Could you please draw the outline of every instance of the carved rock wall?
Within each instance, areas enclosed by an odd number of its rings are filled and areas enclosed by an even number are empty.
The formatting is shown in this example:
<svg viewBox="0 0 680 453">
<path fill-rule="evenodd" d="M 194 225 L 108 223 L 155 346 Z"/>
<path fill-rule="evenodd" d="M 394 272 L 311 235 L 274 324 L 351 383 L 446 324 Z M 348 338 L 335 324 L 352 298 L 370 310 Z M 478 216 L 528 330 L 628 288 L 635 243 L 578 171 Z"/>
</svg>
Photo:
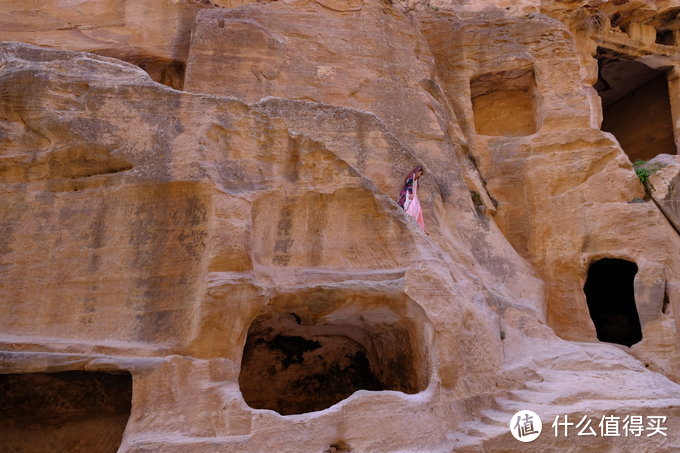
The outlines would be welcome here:
<svg viewBox="0 0 680 453">
<path fill-rule="evenodd" d="M 223 2 L 89 2 L 1 3 L 0 43 L 0 284 L 2 373 L 38 374 L 65 371 L 129 372 L 133 388 L 128 422 L 117 441 L 121 452 L 304 451 L 528 451 L 507 430 L 514 412 L 530 408 L 542 416 L 545 434 L 530 446 L 535 452 L 571 448 L 671 451 L 680 449 L 680 401 L 677 316 L 680 299 L 680 239 L 664 213 L 650 200 L 615 137 L 599 129 L 602 113 L 597 92 L 597 46 L 611 45 L 578 29 L 578 6 L 560 2 L 465 2 L 388 5 L 378 1 L 296 1 L 242 5 Z M 590 264 L 600 258 L 621 258 L 637 263 L 634 291 L 643 340 L 629 349 L 598 341 L 583 289 Z M 667 415 L 668 437 L 575 439 L 550 435 L 555 416 L 603 414 Z M 424 232 L 394 201 L 406 173 L 419 163 L 426 168 L 420 191 L 428 232 Z M 648 2 L 625 15 L 667 31 L 657 17 L 675 5 Z M 662 206 L 662 188 L 676 183 L 670 168 L 652 177 L 653 195 Z M 673 59 L 673 45 L 650 43 L 643 52 Z M 671 82 L 670 107 L 680 102 Z"/>
<path fill-rule="evenodd" d="M 468 19 L 452 16 L 425 22 L 425 35 L 429 38 L 443 78 L 444 88 L 465 120 L 465 129 L 490 195 L 498 202 L 496 220 L 513 246 L 545 275 L 549 324 L 563 337 L 581 340 L 593 339 L 595 333 L 585 302 L 583 291 L 588 266 L 593 260 L 604 257 L 631 259 L 640 267 L 636 280 L 637 304 L 643 326 L 669 314 L 661 312 L 665 287 L 672 299 L 677 283 L 678 261 L 672 252 L 678 245 L 677 234 L 654 204 L 636 202 L 643 198 L 643 188 L 631 169 L 630 162 L 610 135 L 589 126 L 591 115 L 588 98 L 593 89 L 584 85 L 570 35 L 553 20 L 539 16 L 529 20 L 501 18 L 495 20 L 473 15 Z M 474 87 L 479 79 L 494 73 L 497 79 L 510 78 L 509 87 L 497 82 L 492 85 L 499 97 L 516 88 L 518 78 L 513 75 L 532 69 L 533 77 L 525 96 L 534 98 L 532 113 L 539 130 L 519 129 L 513 133 L 479 130 Z M 503 110 L 503 104 L 485 108 L 480 114 L 485 117 L 494 109 Z M 650 330 L 645 337 L 654 337 L 656 330 Z M 677 371 L 674 366 L 666 371 L 674 375 Z"/>
</svg>

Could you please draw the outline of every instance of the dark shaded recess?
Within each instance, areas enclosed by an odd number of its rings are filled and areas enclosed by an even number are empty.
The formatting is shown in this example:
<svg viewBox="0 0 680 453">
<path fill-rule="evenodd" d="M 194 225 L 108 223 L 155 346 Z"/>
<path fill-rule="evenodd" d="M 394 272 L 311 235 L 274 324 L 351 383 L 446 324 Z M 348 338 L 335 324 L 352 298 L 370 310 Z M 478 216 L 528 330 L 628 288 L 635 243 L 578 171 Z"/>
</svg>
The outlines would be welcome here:
<svg viewBox="0 0 680 453">
<path fill-rule="evenodd" d="M 88 178 L 93 176 L 108 175 L 127 171 L 133 168 L 132 163 L 116 155 L 103 147 L 93 144 L 66 147 L 50 151 L 36 158 L 26 155 L 15 160 L 9 159 L 0 163 L 0 183 L 19 183 L 46 180 L 53 180 L 53 185 L 64 186 L 85 181 L 65 181 L 64 179 Z"/>
<path fill-rule="evenodd" d="M 184 62 L 177 60 L 170 60 L 151 59 L 141 61 L 137 64 L 140 68 L 147 72 L 152 79 L 157 82 L 178 90 L 182 90 L 183 88 L 186 68 L 186 64 Z"/>
<path fill-rule="evenodd" d="M 352 451 L 350 446 L 345 441 L 339 440 L 331 444 L 328 449 L 323 452 L 326 453 L 345 453 L 350 452 Z"/>
<path fill-rule="evenodd" d="M 680 8 L 671 8 L 655 16 L 649 24 L 655 27 L 657 31 L 656 38 L 656 43 L 666 45 L 673 46 L 677 44 L 677 34 L 680 33 Z"/>
<path fill-rule="evenodd" d="M 128 372 L 115 373 L 71 371 L 55 373 L 7 374 L 0 375 L 0 452 L 26 453 L 61 452 L 78 453 L 93 452 L 102 453 L 118 451 L 131 410 L 132 378 Z"/>
<path fill-rule="evenodd" d="M 262 409 L 272 409 L 284 415 L 312 412 L 325 409 L 348 397 L 358 390 L 382 390 L 387 387 L 372 373 L 366 349 L 354 342 L 342 341 L 325 341 L 325 354 L 315 357 L 305 357 L 305 353 L 321 349 L 321 342 L 297 336 L 276 335 L 272 340 L 266 340 L 260 337 L 250 337 L 246 344 L 241 374 L 239 379 L 244 398 L 251 407 Z M 269 361 L 264 371 L 256 374 L 251 372 L 254 362 Z M 270 392 L 273 387 L 283 390 L 278 395 L 262 397 L 266 387 Z"/>
<path fill-rule="evenodd" d="M 300 325 L 297 316 L 289 314 L 264 315 L 254 321 L 249 330 L 243 353 L 239 384 L 244 399 L 249 406 L 258 409 L 271 409 L 283 415 L 304 413 L 323 410 L 361 390 L 395 390 L 407 393 L 416 393 L 421 390 L 414 359 L 413 340 L 403 327 L 380 325 L 376 326 L 357 324 L 338 325 L 334 324 Z"/>
<path fill-rule="evenodd" d="M 301 364 L 303 361 L 304 353 L 318 349 L 322 345 L 317 341 L 311 341 L 299 336 L 290 336 L 278 335 L 268 342 L 261 338 L 256 340 L 256 344 L 265 344 L 271 350 L 281 352 L 283 355 L 281 362 L 283 369 L 287 369 L 293 364 Z"/>
<path fill-rule="evenodd" d="M 45 159 L 50 178 L 58 178 L 62 177 L 69 178 L 89 177 L 99 175 L 112 174 L 126 171 L 132 169 L 133 165 L 125 159 L 115 155 L 110 151 L 96 145 L 89 146 L 74 146 L 55 151 L 50 152 Z"/>
<path fill-rule="evenodd" d="M 655 42 L 658 44 L 673 46 L 675 45 L 675 38 L 673 30 L 658 30 L 656 34 L 656 38 Z"/>
<path fill-rule="evenodd" d="M 667 76 L 665 71 L 653 69 L 624 55 L 608 49 L 599 48 L 596 57 L 598 61 L 598 81 L 594 86 L 602 100 L 603 114 L 602 131 L 613 133 L 632 162 L 639 160 L 648 160 L 659 154 L 676 154 L 677 150 L 675 144 Z"/>
<path fill-rule="evenodd" d="M 511 70 L 482 74 L 470 80 L 470 89 L 475 129 L 478 134 L 493 136 L 525 136 L 533 134 L 537 131 L 536 112 L 536 100 L 534 74 L 533 67 L 526 67 Z"/>
<path fill-rule="evenodd" d="M 638 269 L 635 263 L 623 259 L 603 258 L 590 265 L 584 289 L 590 314 L 596 329 L 597 337 L 600 341 L 621 344 L 629 347 L 642 339 L 641 327 L 634 297 L 634 278 Z"/>
<path fill-rule="evenodd" d="M 184 61 L 134 53 L 121 54 L 120 52 L 108 50 L 100 50 L 93 53 L 100 55 L 118 59 L 137 66 L 144 70 L 150 77 L 154 81 L 178 90 L 183 90 L 186 68 L 186 64 Z"/>
<path fill-rule="evenodd" d="M 344 363 L 330 363 L 327 368 L 320 372 L 303 375 L 292 382 L 296 388 L 303 389 L 311 396 L 317 395 L 313 401 L 289 404 L 287 411 L 284 404 L 283 412 L 298 413 L 310 412 L 324 409 L 350 396 L 358 390 L 386 390 L 386 385 L 379 381 L 377 377 L 371 371 L 366 351 L 360 350 L 354 353 L 348 353 L 344 355 Z"/>
</svg>

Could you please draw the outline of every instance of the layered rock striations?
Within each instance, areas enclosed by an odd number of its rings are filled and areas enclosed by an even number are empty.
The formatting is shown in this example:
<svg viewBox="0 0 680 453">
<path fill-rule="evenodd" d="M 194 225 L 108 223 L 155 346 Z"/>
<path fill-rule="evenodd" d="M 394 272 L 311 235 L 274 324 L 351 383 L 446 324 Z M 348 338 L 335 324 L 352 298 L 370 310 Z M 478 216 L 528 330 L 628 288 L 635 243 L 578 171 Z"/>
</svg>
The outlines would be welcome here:
<svg viewBox="0 0 680 453">
<path fill-rule="evenodd" d="M 632 144 L 599 128 L 603 118 L 613 123 L 632 98 L 609 109 L 599 80 L 632 62 L 653 66 L 670 81 L 657 109 L 670 123 L 659 144 L 678 136 L 677 45 L 673 1 L 616 9 L 561 2 L 397 4 L 376 1 L 196 2 L 90 2 L 5 2 L 0 21 L 0 209 L 1 388 L 15 399 L 0 399 L 0 406 L 28 405 L 5 413 L 6 426 L 45 425 L 54 441 L 67 451 L 424 451 L 547 451 L 560 449 L 670 451 L 680 448 L 679 334 L 674 320 L 680 301 L 680 238 L 677 231 L 677 158 L 659 157 L 662 162 L 644 187 L 631 166 Z M 585 417 L 666 416 L 666 436 L 555 436 L 551 423 L 558 417 Z M 425 232 L 394 202 L 406 173 L 418 164 L 426 169 L 419 192 L 427 225 Z M 514 412 L 530 408 L 542 417 L 544 433 L 530 445 L 516 441 L 507 429 Z M 595 17 L 608 27 L 630 22 L 629 30 L 659 30 L 661 43 L 644 41 L 631 31 L 624 46 L 612 44 L 612 28 L 583 26 L 580 17 Z M 0 450 L 43 451 L 39 434 L 0 438 Z M 52 410 L 31 410 L 54 400 L 53 383 L 74 388 L 73 397 Z M 613 88 L 622 98 L 645 83 L 637 76 Z M 77 442 L 78 430 L 101 434 Z M 96 396 L 96 403 L 83 403 L 82 393 Z M 616 302 L 598 300 L 616 292 Z"/>
</svg>

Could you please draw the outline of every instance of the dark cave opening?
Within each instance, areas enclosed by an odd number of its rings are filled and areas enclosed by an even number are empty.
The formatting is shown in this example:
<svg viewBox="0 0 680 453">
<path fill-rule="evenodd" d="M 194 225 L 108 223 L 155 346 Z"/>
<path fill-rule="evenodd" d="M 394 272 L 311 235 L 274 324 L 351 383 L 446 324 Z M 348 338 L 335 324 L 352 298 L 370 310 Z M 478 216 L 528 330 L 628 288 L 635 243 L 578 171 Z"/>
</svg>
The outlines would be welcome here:
<svg viewBox="0 0 680 453">
<path fill-rule="evenodd" d="M 649 24 L 655 27 L 656 31 L 656 36 L 655 43 L 668 46 L 675 46 L 679 44 L 678 40 L 680 32 L 680 8 L 668 8 L 660 14 L 653 18 Z"/>
<path fill-rule="evenodd" d="M 674 31 L 670 29 L 657 30 L 655 42 L 658 44 L 673 46 L 677 43 L 676 42 Z"/>
<path fill-rule="evenodd" d="M 665 71 L 657 70 L 614 51 L 599 48 L 596 57 L 598 61 L 598 80 L 595 87 L 602 100 L 603 120 L 601 129 L 614 135 L 632 162 L 639 160 L 648 160 L 659 154 L 676 154 L 677 150 L 675 143 L 667 76 Z"/>
<path fill-rule="evenodd" d="M 163 84 L 177 90 L 183 90 L 186 68 L 186 64 L 184 61 L 142 54 L 132 53 L 123 54 L 119 52 L 108 50 L 100 50 L 93 52 L 99 55 L 118 59 L 137 66 L 146 72 L 153 81 Z"/>
<path fill-rule="evenodd" d="M 147 72 L 153 81 L 166 85 L 177 90 L 183 90 L 186 65 L 184 62 L 177 60 L 155 59 L 143 59 L 135 63 L 146 72 Z"/>
<path fill-rule="evenodd" d="M 132 377 L 128 372 L 118 373 L 70 371 L 52 373 L 0 374 L 0 451 L 42 453 L 62 452 L 77 453 L 83 452 L 114 453 L 118 450 L 131 411 Z"/>
<path fill-rule="evenodd" d="M 620 344 L 629 347 L 642 339 L 641 327 L 635 301 L 634 288 L 634 279 L 638 269 L 636 264 L 627 260 L 610 258 L 604 258 L 594 262 L 590 265 L 584 289 L 591 318 L 596 328 L 597 338 L 601 341 Z"/>
<path fill-rule="evenodd" d="M 379 314 L 383 319 L 372 319 L 370 314 L 334 312 L 323 320 L 306 319 L 293 313 L 272 313 L 259 316 L 250 326 L 245 344 L 239 380 L 240 389 L 247 404 L 255 409 L 271 409 L 283 415 L 297 414 L 323 410 L 348 397 L 358 390 L 394 390 L 412 394 L 423 390 L 427 384 L 427 371 L 422 365 L 423 354 L 413 324 L 390 311 Z"/>
</svg>

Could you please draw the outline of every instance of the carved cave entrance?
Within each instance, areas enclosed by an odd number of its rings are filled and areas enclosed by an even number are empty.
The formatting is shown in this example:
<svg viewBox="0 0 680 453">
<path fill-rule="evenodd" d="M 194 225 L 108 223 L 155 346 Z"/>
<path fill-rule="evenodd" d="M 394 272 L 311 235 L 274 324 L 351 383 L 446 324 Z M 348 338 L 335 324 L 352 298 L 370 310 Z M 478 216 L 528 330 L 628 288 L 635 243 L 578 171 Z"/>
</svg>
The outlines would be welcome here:
<svg viewBox="0 0 680 453">
<path fill-rule="evenodd" d="M 131 410 L 132 378 L 129 373 L 115 373 L 71 371 L 54 373 L 8 374 L 0 375 L 0 451 L 41 453 L 62 452 L 78 453 L 83 452 L 114 453 L 118 450 Z"/>
<path fill-rule="evenodd" d="M 310 304 L 307 308 L 297 306 L 262 314 L 253 321 L 249 329 L 243 355 L 239 384 L 243 397 L 249 406 L 258 409 L 271 409 L 283 415 L 297 414 L 323 410 L 348 397 L 358 390 L 394 390 L 412 394 L 426 389 L 429 375 L 425 336 L 432 335 L 420 322 L 418 327 L 405 313 L 382 304 L 367 308 L 355 300 L 345 304 L 333 301 L 325 300 Z"/>
<path fill-rule="evenodd" d="M 598 47 L 597 57 L 599 72 L 595 87 L 602 100 L 603 117 L 602 130 L 613 134 L 632 162 L 639 160 L 648 160 L 659 154 L 677 154 L 675 143 L 667 76 L 665 71 L 657 70 L 619 53 Z"/>
<path fill-rule="evenodd" d="M 656 34 L 655 43 L 668 46 L 680 46 L 680 8 L 670 8 L 661 14 L 655 17 L 650 24 L 656 29 Z"/>
<path fill-rule="evenodd" d="M 492 136 L 525 136 L 533 134 L 537 131 L 537 107 L 533 66 L 528 66 L 523 68 L 487 73 L 470 79 L 470 89 L 474 119 L 476 134 Z"/>
<path fill-rule="evenodd" d="M 600 341 L 622 344 L 629 347 L 642 339 L 641 327 L 634 296 L 634 278 L 638 269 L 635 263 L 622 259 L 604 258 L 590 264 L 584 289 L 590 314 L 596 329 L 597 337 Z"/>
</svg>

